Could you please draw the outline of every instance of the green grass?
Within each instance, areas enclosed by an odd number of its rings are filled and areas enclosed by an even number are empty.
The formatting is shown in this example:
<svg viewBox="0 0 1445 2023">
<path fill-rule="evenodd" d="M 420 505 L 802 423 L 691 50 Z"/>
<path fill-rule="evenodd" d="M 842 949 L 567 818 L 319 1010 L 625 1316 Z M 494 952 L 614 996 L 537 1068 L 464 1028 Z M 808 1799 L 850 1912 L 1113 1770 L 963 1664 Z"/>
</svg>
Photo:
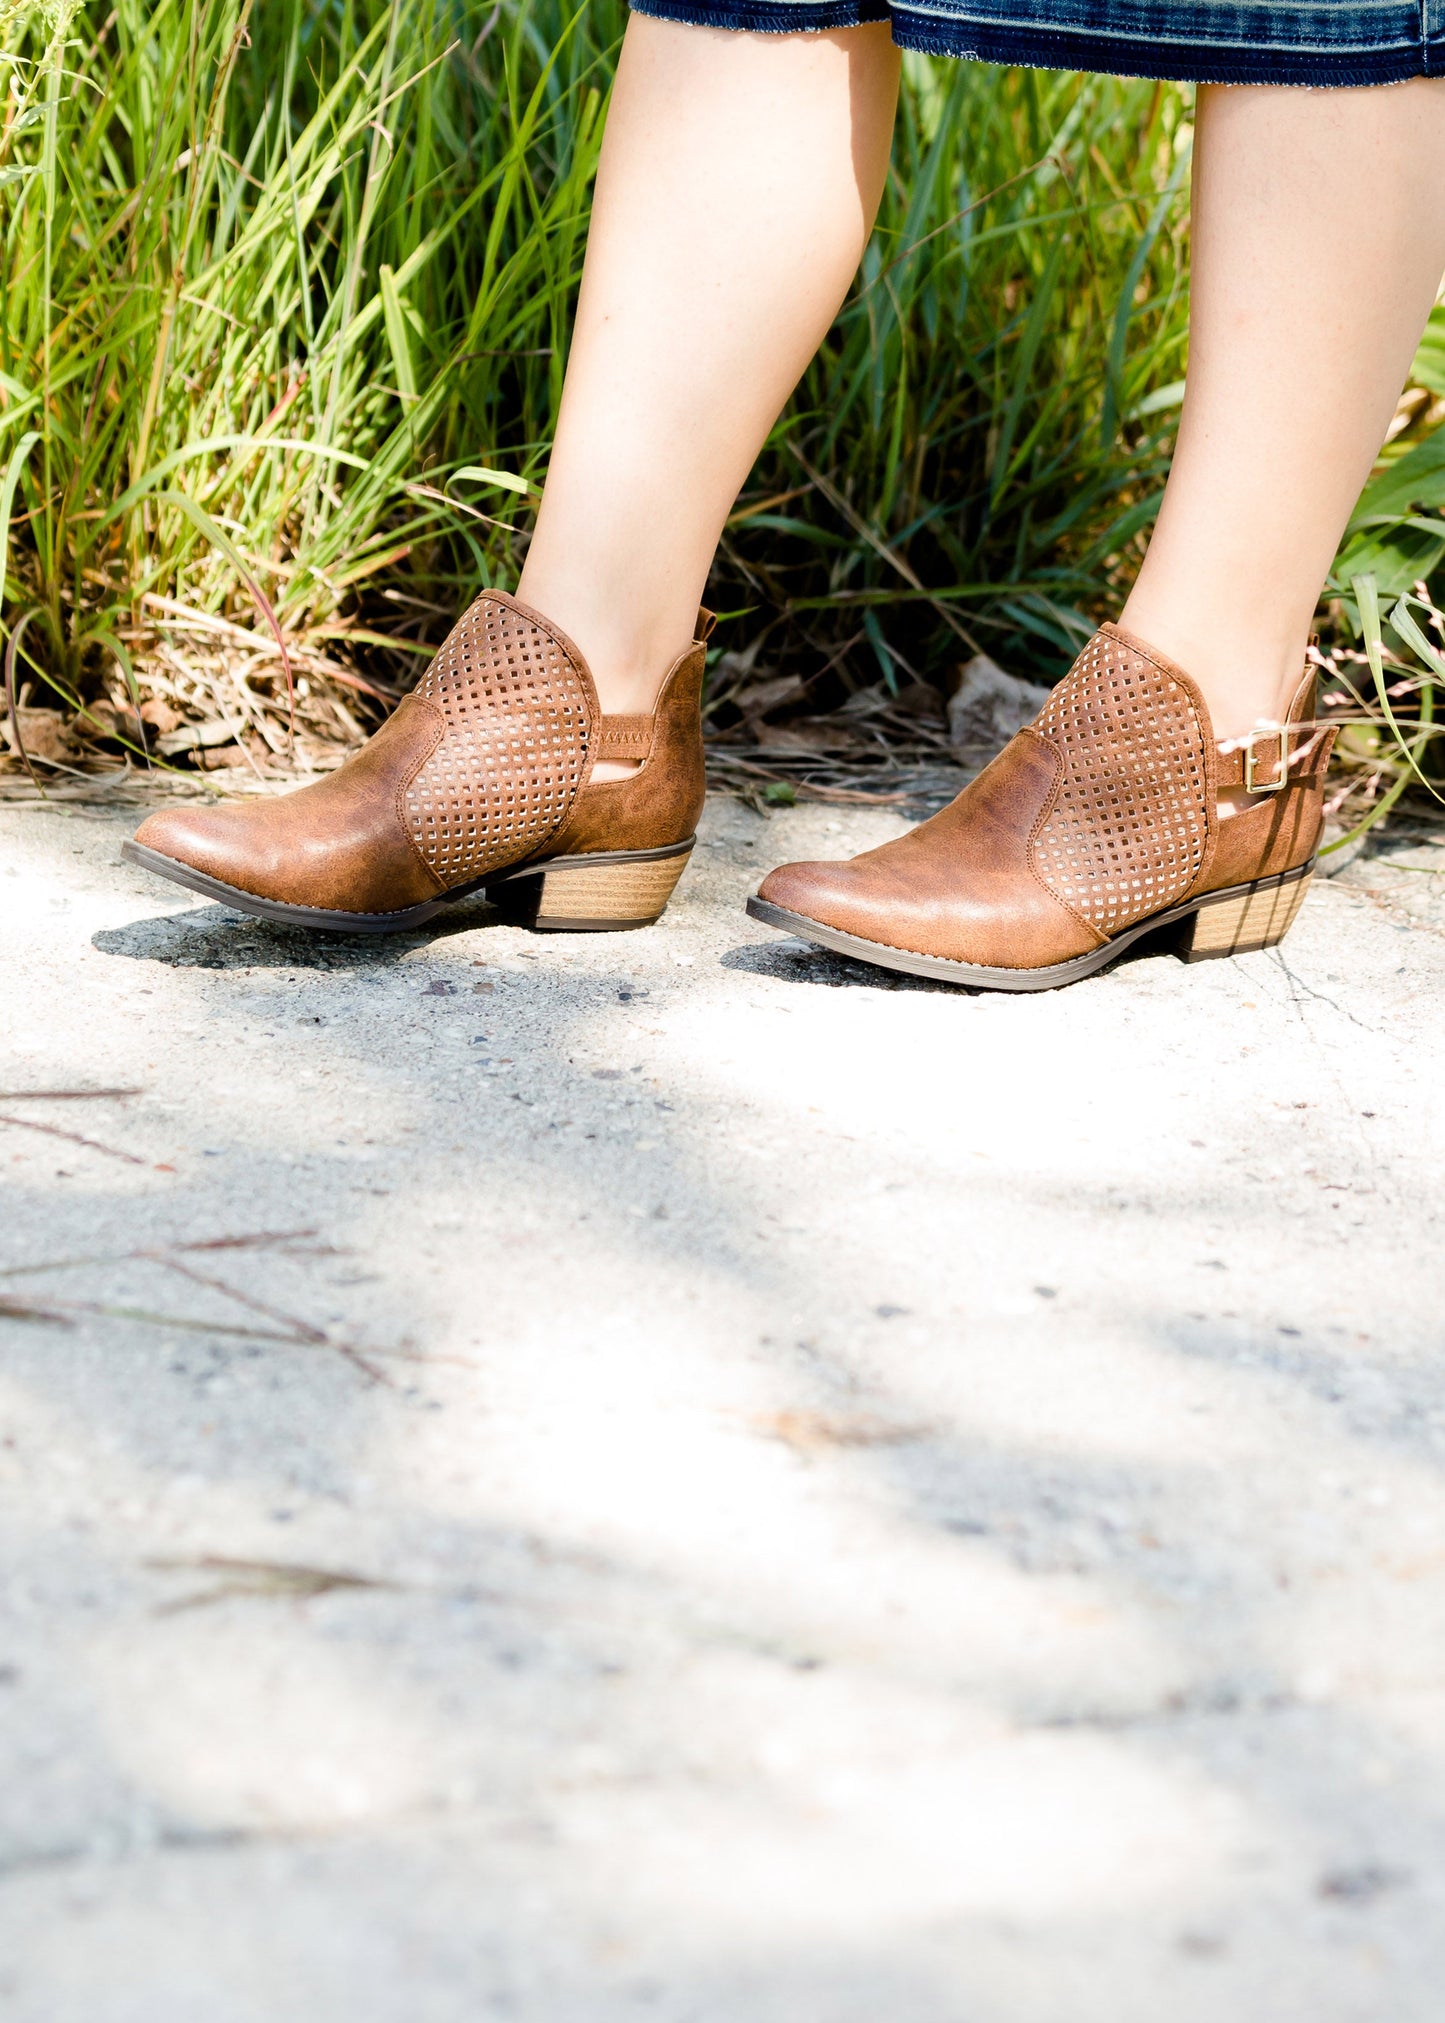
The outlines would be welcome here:
<svg viewBox="0 0 1445 2023">
<path fill-rule="evenodd" d="M 163 695 L 184 715 L 237 711 L 279 752 L 289 682 L 314 728 L 325 729 L 326 670 L 395 689 L 478 583 L 514 581 L 546 459 L 622 7 L 611 1 L 517 0 L 466 8 L 440 0 L 118 0 L 115 6 L 0 0 L 0 550 L 8 678 L 41 700 Z M 830 659 L 844 688 L 913 672 L 942 685 L 975 644 L 1022 671 L 1058 673 L 1094 617 L 1116 609 L 1158 503 L 1186 360 L 1188 93 L 1152 84 L 909 60 L 893 175 L 859 285 L 760 462 L 728 533 L 711 594 L 735 615 L 729 645 L 763 635 L 770 658 Z M 1350 579 L 1371 572 L 1385 592 L 1407 590 L 1445 554 L 1445 442 L 1415 425 L 1409 482 L 1380 485 L 1342 563 L 1333 617 L 1346 631 L 1363 623 Z M 189 613 L 229 620 L 253 639 L 240 663 L 205 656 Z M 1425 359 L 1423 386 L 1445 391 L 1444 341 Z"/>
<path fill-rule="evenodd" d="M 455 466 L 493 456 L 515 474 L 539 470 L 556 391 L 608 76 L 599 51 L 530 4 L 492 22 L 424 0 L 386 8 L 124 0 L 115 10 L 19 7 L 5 32 L 11 115 L 0 141 L 5 257 L 0 283 L 0 440 L 16 489 L 9 533 L 5 620 L 33 667 L 71 694 L 126 672 L 144 680 L 149 627 L 164 598 L 302 641 L 356 616 L 386 588 L 446 599 L 468 575 L 506 574 L 525 492 L 482 488 L 483 518 L 443 492 Z"/>
<path fill-rule="evenodd" d="M 790 512 L 742 522 L 728 550 L 765 593 L 767 606 L 820 636 L 859 633 L 885 673 L 897 658 L 932 679 L 977 644 L 1018 665 L 1061 671 L 1130 562 L 1157 506 L 1184 367 L 1186 273 L 1183 242 L 1190 131 L 1186 97 L 1149 84 L 909 61 L 893 178 L 860 283 L 757 473 L 765 487 L 808 486 Z"/>
</svg>

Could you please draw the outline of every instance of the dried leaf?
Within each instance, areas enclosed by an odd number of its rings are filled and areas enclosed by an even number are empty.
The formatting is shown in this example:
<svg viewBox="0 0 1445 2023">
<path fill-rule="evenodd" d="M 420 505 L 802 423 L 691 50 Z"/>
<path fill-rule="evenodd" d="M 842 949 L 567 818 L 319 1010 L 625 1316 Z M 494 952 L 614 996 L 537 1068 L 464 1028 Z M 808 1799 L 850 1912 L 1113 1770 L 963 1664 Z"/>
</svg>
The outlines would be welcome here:
<svg viewBox="0 0 1445 2023">
<path fill-rule="evenodd" d="M 837 1415 L 814 1411 L 788 1409 L 754 1416 L 749 1422 L 759 1433 L 781 1441 L 799 1453 L 813 1453 L 832 1448 L 853 1448 L 901 1445 L 926 1438 L 931 1430 L 928 1425 L 900 1423 L 874 1415 Z"/>
<path fill-rule="evenodd" d="M 199 1556 L 157 1557 L 144 1562 L 155 1570 L 205 1572 L 222 1576 L 212 1587 L 160 1606 L 156 1613 L 167 1616 L 231 1599 L 309 1600 L 331 1592 L 392 1589 L 396 1584 L 342 1570 L 315 1567 L 303 1564 L 234 1558 L 223 1555 L 208 1554 Z"/>
<path fill-rule="evenodd" d="M 206 750 L 235 743 L 245 732 L 247 726 L 242 719 L 213 719 L 199 723 L 185 724 L 159 738 L 157 747 L 164 756 L 173 756 L 182 752 L 200 749 Z"/>
<path fill-rule="evenodd" d="M 750 722 L 801 698 L 805 692 L 806 684 L 795 674 L 786 674 L 751 683 L 734 697 L 736 704 Z"/>
<path fill-rule="evenodd" d="M 1049 690 L 1009 674 L 985 655 L 977 654 L 962 666 L 958 687 L 948 706 L 949 738 L 955 751 L 991 754 L 1001 749 L 1046 704 Z"/>
<path fill-rule="evenodd" d="M 20 706 L 15 713 L 19 720 L 20 744 L 16 743 L 8 713 L 0 714 L 0 734 L 7 750 L 18 756 L 21 749 L 32 759 L 55 763 L 71 762 L 79 756 L 80 748 L 65 714 L 61 710 Z"/>
</svg>

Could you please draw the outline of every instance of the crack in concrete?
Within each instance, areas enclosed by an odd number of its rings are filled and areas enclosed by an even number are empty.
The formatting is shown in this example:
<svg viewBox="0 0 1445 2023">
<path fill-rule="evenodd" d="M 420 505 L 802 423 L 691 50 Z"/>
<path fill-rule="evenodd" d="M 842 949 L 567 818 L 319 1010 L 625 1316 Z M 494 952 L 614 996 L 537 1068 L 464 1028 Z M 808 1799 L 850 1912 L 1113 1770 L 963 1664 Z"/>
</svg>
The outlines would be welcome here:
<svg viewBox="0 0 1445 2023">
<path fill-rule="evenodd" d="M 1269 952 L 1275 964 L 1289 984 L 1293 1006 L 1302 1012 L 1300 993 L 1315 1001 L 1323 1003 L 1359 1029 L 1379 1038 L 1390 1037 L 1383 1029 L 1368 1025 L 1347 1008 L 1307 982 L 1290 964 L 1279 946 Z"/>
</svg>

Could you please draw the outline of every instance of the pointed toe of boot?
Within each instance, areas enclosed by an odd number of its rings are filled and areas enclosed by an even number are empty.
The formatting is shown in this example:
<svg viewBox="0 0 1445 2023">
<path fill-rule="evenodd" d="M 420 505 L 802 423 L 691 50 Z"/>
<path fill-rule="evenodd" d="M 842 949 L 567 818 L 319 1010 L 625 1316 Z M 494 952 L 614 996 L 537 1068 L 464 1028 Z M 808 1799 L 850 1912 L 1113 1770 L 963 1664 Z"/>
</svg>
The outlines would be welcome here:
<svg viewBox="0 0 1445 2023">
<path fill-rule="evenodd" d="M 848 907 L 851 867 L 847 862 L 802 861 L 780 865 L 769 873 L 760 886 L 757 896 L 760 903 L 827 925 L 843 926 Z"/>
<path fill-rule="evenodd" d="M 169 808 L 150 815 L 139 827 L 131 841 L 135 853 L 163 857 L 175 865 L 230 883 L 238 882 L 235 875 L 239 868 L 234 826 L 227 818 L 241 811 L 201 806 Z"/>
<path fill-rule="evenodd" d="M 753 916 L 804 935 L 812 928 L 867 941 L 889 939 L 903 924 L 896 918 L 891 920 L 873 901 L 866 870 L 860 875 L 859 860 L 787 862 L 768 873 L 749 909 Z"/>
<path fill-rule="evenodd" d="M 938 938 L 938 896 L 926 888 L 920 889 L 880 850 L 850 860 L 804 861 L 780 865 L 765 878 L 750 909 L 757 917 L 806 935 L 813 927 L 862 948 L 896 949 L 904 953 L 932 947 Z"/>
<path fill-rule="evenodd" d="M 398 769 L 389 748 L 403 741 L 410 727 L 394 718 L 359 756 L 322 780 L 283 796 L 266 796 L 228 805 L 189 805 L 162 810 L 144 820 L 122 854 L 152 872 L 241 910 L 298 924 L 367 929 L 403 925 L 435 905 L 441 889 L 395 815 L 389 775 Z"/>
<path fill-rule="evenodd" d="M 149 816 L 122 850 L 125 858 L 187 887 L 220 898 L 235 894 L 256 896 L 255 864 L 256 852 L 250 833 L 254 824 L 245 821 L 250 809 L 199 805 L 165 809 Z"/>
</svg>

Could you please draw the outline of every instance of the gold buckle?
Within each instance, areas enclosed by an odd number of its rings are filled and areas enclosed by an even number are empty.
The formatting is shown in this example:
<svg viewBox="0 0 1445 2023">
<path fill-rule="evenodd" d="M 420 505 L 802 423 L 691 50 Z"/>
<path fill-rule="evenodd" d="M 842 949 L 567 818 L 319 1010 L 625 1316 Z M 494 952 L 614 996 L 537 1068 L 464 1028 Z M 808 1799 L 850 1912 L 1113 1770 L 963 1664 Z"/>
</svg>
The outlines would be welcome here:
<svg viewBox="0 0 1445 2023">
<path fill-rule="evenodd" d="M 1280 792 L 1289 785 L 1289 757 L 1288 743 L 1291 727 L 1286 724 L 1252 732 L 1244 745 L 1244 787 L 1247 792 L 1259 794 Z M 1278 778 L 1272 782 L 1263 782 L 1258 779 L 1256 768 L 1255 740 L 1260 737 L 1277 737 L 1279 746 L 1278 755 Z"/>
</svg>

